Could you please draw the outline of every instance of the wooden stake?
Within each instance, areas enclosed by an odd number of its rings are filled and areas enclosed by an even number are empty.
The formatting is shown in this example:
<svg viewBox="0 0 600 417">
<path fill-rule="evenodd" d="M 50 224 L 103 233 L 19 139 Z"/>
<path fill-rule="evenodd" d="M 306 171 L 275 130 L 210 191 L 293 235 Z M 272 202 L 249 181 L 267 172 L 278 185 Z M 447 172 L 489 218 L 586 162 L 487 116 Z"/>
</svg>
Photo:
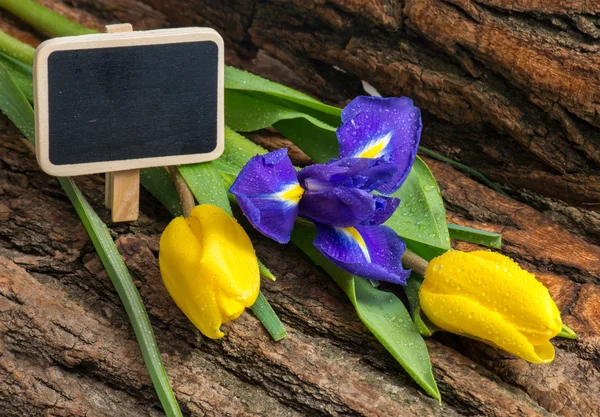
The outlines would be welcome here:
<svg viewBox="0 0 600 417">
<path fill-rule="evenodd" d="M 116 222 L 133 221 L 137 220 L 139 212 L 139 202 L 140 172 L 138 168 L 133 170 L 119 171 L 111 173 L 112 180 L 111 199 L 112 221 Z"/>
<path fill-rule="evenodd" d="M 140 172 L 138 168 L 131 170 L 111 172 L 106 173 L 105 200 L 105 207 L 112 209 L 111 217 L 113 222 L 118 222 L 133 221 L 137 220 L 139 213 L 139 200 Z M 128 32 L 132 31 L 132 24 L 121 24 L 107 25 L 105 28 L 106 33 Z"/>
</svg>

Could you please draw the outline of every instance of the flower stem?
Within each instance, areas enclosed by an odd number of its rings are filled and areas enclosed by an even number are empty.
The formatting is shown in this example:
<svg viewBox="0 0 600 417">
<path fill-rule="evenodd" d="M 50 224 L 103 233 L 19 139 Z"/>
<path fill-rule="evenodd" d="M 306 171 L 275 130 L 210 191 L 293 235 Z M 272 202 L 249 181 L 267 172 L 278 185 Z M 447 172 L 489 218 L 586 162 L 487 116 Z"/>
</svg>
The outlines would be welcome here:
<svg viewBox="0 0 600 417">
<path fill-rule="evenodd" d="M 412 269 L 416 273 L 422 276 L 424 276 L 428 263 L 425 259 L 422 258 L 412 251 L 407 248 L 402 258 L 402 263 L 407 267 Z"/>
<path fill-rule="evenodd" d="M 183 215 L 185 217 L 189 217 L 192 209 L 194 208 L 195 204 L 194 196 L 193 195 L 187 184 L 176 166 L 172 166 L 167 168 L 172 177 L 174 183 L 181 203 Z"/>
<path fill-rule="evenodd" d="M 53 36 L 71 36 L 98 32 L 93 29 L 89 29 L 55 12 L 32 0 L 0 0 L 0 7 L 5 9 L 20 18 L 24 21 Z"/>
<path fill-rule="evenodd" d="M 33 64 L 34 58 L 35 49 L 29 45 L 22 42 L 14 38 L 2 31 L 0 31 L 0 50 L 6 54 L 22 62 L 30 65 Z"/>
</svg>

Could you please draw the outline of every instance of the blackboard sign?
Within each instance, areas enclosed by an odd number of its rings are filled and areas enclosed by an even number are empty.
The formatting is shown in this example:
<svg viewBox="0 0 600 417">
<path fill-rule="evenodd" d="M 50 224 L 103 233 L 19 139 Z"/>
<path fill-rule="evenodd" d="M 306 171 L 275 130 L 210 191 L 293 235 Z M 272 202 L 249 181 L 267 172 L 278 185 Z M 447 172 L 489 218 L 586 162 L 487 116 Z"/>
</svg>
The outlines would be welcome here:
<svg viewBox="0 0 600 417">
<path fill-rule="evenodd" d="M 146 167 L 201 162 L 217 158 L 223 150 L 223 40 L 214 30 L 205 28 L 185 28 L 138 32 L 98 34 L 59 38 L 45 42 L 37 49 L 34 68 L 35 92 L 37 156 L 42 169 L 52 175 L 75 175 L 126 170 Z"/>
</svg>

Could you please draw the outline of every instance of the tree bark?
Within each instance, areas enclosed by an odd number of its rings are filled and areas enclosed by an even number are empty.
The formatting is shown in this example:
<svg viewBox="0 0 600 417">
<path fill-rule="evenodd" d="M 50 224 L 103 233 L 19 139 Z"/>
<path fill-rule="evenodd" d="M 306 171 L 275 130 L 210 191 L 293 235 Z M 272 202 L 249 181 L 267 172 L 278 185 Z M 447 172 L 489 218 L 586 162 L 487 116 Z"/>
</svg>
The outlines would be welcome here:
<svg viewBox="0 0 600 417">
<path fill-rule="evenodd" d="M 558 2 L 479 0 L 411 0 L 392 2 L 380 0 L 280 1 L 225 0 L 217 2 L 144 0 L 179 25 L 209 25 L 221 31 L 247 67 L 259 69 L 260 54 L 265 53 L 293 71 L 297 87 L 338 104 L 362 92 L 359 80 L 366 80 L 386 96 L 408 95 L 425 111 L 423 143 L 484 173 L 494 180 L 513 189 L 527 189 L 541 195 L 584 206 L 600 204 L 600 65 L 598 16 L 600 5 L 596 2 Z M 288 81 L 280 70 L 268 73 L 273 78 Z"/>
<path fill-rule="evenodd" d="M 556 196 L 580 204 L 597 201 L 598 195 L 597 85 L 598 58 L 593 51 L 595 2 L 571 2 L 569 6 L 521 1 L 508 8 L 506 2 L 397 2 L 340 0 L 328 2 L 278 1 L 160 2 L 129 0 L 44 0 L 46 5 L 92 27 L 126 20 L 139 29 L 205 23 L 220 29 L 229 43 L 228 61 L 340 103 L 359 92 L 357 79 L 367 80 L 385 94 L 410 94 L 425 111 L 424 143 L 482 170 L 503 185 L 529 188 L 516 196 L 529 199 L 536 207 L 502 196 L 446 164 L 425 158 L 440 185 L 451 222 L 503 233 L 504 251 L 543 281 L 557 301 L 565 322 L 581 336 L 578 341 L 556 340 L 557 358 L 551 365 L 532 365 L 477 342 L 442 333 L 427 342 L 444 401 L 441 405 L 426 396 L 364 327 L 341 290 L 293 246 L 281 246 L 249 230 L 259 256 L 279 279 L 262 287 L 286 326 L 289 338 L 275 344 L 250 312 L 225 327 L 226 337 L 218 342 L 202 338 L 172 302 L 162 284 L 157 263 L 158 241 L 170 215 L 142 190 L 140 220 L 110 227 L 147 307 L 173 388 L 186 416 L 496 416 L 594 416 L 600 413 L 600 256 L 597 215 L 537 195 Z M 42 173 L 28 147 L 6 119 L 0 119 L 0 416 L 160 416 L 161 410 L 124 310 L 77 216 L 56 180 Z M 103 180 L 99 175 L 79 178 L 76 182 L 106 222 L 110 216 L 103 206 Z M 43 36 L 2 14 L 1 28 L 35 45 Z M 260 132 L 254 139 L 270 147 L 282 145 L 280 139 Z M 454 241 L 456 249 L 471 250 L 477 246 Z M 548 78 L 559 72 L 552 87 Z M 586 89 L 576 86 L 587 79 Z"/>
</svg>

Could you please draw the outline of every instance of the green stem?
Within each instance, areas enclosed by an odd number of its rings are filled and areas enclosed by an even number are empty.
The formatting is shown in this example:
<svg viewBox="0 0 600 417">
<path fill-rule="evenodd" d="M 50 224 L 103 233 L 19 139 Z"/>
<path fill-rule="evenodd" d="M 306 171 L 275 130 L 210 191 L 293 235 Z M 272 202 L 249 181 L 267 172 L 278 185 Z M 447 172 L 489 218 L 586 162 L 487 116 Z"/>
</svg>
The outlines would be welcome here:
<svg viewBox="0 0 600 417">
<path fill-rule="evenodd" d="M 0 0 L 0 6 L 31 25 L 53 36 L 72 36 L 93 33 L 97 33 L 96 30 L 90 29 L 78 24 L 32 0 Z"/>
<path fill-rule="evenodd" d="M 571 339 L 575 340 L 576 338 L 577 340 L 577 334 L 565 324 L 563 323 L 562 329 L 560 333 L 557 337 Z"/>
<path fill-rule="evenodd" d="M 402 263 L 407 267 L 411 269 L 416 273 L 422 276 L 424 276 L 426 269 L 428 265 L 428 262 L 412 251 L 407 248 L 402 258 Z"/>
<path fill-rule="evenodd" d="M 22 62 L 27 64 L 32 65 L 34 60 L 35 49 L 32 47 L 12 37 L 4 32 L 0 31 L 0 50 L 6 54 Z"/>
</svg>

